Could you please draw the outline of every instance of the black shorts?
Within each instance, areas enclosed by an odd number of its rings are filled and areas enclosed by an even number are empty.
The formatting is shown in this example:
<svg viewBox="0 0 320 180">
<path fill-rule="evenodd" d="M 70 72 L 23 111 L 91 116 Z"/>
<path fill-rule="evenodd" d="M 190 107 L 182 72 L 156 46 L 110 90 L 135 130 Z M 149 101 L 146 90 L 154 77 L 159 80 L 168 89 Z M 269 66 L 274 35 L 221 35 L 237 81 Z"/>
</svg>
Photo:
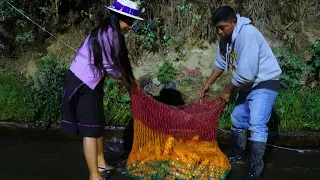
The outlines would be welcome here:
<svg viewBox="0 0 320 180">
<path fill-rule="evenodd" d="M 79 79 L 70 71 L 69 71 L 65 82 L 64 93 L 62 101 L 62 116 L 61 127 L 63 132 L 68 135 L 78 135 L 84 137 L 91 137 L 98 138 L 102 136 L 104 131 L 105 125 L 104 107 L 103 103 L 104 91 L 103 92 L 104 77 L 94 89 L 93 91 Z"/>
</svg>

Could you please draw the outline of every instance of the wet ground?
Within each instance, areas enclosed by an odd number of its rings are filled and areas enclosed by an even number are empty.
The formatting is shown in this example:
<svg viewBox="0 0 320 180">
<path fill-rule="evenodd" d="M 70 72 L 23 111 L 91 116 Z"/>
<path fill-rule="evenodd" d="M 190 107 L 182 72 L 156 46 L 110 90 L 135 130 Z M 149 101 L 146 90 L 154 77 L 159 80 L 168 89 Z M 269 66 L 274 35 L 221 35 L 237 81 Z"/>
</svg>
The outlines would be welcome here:
<svg viewBox="0 0 320 180">
<path fill-rule="evenodd" d="M 88 174 L 82 148 L 82 142 L 78 140 L 65 140 L 58 138 L 31 138 L 33 137 L 24 138 L 4 136 L 0 136 L 0 179 L 5 180 L 88 180 Z M 320 152 L 308 153 L 300 153 L 291 151 L 272 149 L 268 148 L 265 157 L 265 169 L 262 179 L 278 180 L 286 179 L 294 180 L 292 179 L 314 180 L 319 179 L 320 173 Z M 123 166 L 125 162 L 125 156 L 120 152 L 122 147 L 119 143 L 106 142 L 106 159 L 114 165 L 118 164 Z M 244 172 L 245 165 L 236 165 L 233 170 L 228 179 L 239 179 Z M 115 180 L 130 179 L 120 173 L 115 173 L 109 178 Z M 219 145 L 223 152 L 229 153 L 231 148 L 226 141 Z"/>
</svg>

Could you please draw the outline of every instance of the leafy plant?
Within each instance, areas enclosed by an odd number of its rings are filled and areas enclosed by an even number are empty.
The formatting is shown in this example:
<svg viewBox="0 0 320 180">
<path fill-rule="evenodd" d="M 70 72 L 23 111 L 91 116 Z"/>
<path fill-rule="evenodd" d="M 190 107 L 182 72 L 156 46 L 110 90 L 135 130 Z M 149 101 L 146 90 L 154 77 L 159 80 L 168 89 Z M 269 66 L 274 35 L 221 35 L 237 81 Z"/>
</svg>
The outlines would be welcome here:
<svg viewBox="0 0 320 180">
<path fill-rule="evenodd" d="M 156 36 L 156 32 L 160 26 L 161 21 L 160 20 L 159 18 L 156 18 L 153 20 L 137 34 L 141 35 L 139 36 L 143 36 L 144 41 L 143 45 L 148 48 L 152 48 L 153 47 L 155 42 L 156 42 L 157 37 Z"/>
<path fill-rule="evenodd" d="M 320 40 L 317 40 L 313 45 L 311 50 L 309 52 L 310 55 L 312 56 L 310 62 L 309 60 L 309 64 L 314 68 L 313 75 L 314 73 L 314 77 L 313 77 L 316 81 L 320 81 Z"/>
<path fill-rule="evenodd" d="M 64 83 L 68 69 L 67 66 L 59 64 L 59 62 L 56 58 L 50 57 L 46 57 L 37 61 L 37 66 L 38 70 L 34 77 L 29 77 L 28 83 L 31 88 L 33 94 L 33 98 L 34 106 L 37 111 L 36 117 L 36 123 L 40 125 L 47 125 L 48 127 L 53 123 L 60 122 L 59 118 L 61 113 L 60 108 L 61 110 L 61 102 L 63 91 Z"/>
<path fill-rule="evenodd" d="M 159 71 L 157 73 L 157 77 L 160 82 L 164 84 L 171 82 L 172 82 L 176 79 L 177 71 L 170 62 L 166 61 L 159 69 Z"/>
<path fill-rule="evenodd" d="M 289 50 L 280 48 L 274 49 L 274 51 L 278 57 L 279 61 L 279 63 L 283 72 L 280 78 L 281 85 L 285 88 L 296 88 L 300 87 L 303 83 L 302 82 L 302 78 L 304 73 L 312 71 L 313 68 L 300 59 L 296 54 Z"/>
<path fill-rule="evenodd" d="M 233 110 L 235 106 L 235 101 L 231 102 L 229 103 L 231 104 L 227 104 L 224 109 L 219 120 L 219 127 L 223 129 L 228 129 L 232 126 L 231 117 L 230 117 Z"/>
<path fill-rule="evenodd" d="M 165 41 L 163 45 L 166 47 L 169 47 L 173 45 L 176 41 L 176 37 L 171 37 L 166 40 Z"/>
<path fill-rule="evenodd" d="M 151 21 L 145 25 L 145 27 L 138 30 L 134 35 L 136 43 L 137 44 L 150 51 L 159 50 L 159 47 L 163 46 L 167 47 L 172 45 L 176 39 L 172 38 L 174 37 L 166 39 L 166 36 L 163 35 L 163 25 L 160 19 L 156 18 Z"/>
<path fill-rule="evenodd" d="M 50 9 L 47 7 L 39 7 L 40 13 L 40 14 L 45 16 L 46 15 L 50 12 Z"/>
<path fill-rule="evenodd" d="M 178 5 L 177 4 L 176 9 L 180 11 L 185 11 L 186 13 L 190 12 L 193 7 L 193 4 L 191 3 L 187 3 L 187 1 L 185 0 L 181 0 L 180 3 L 180 5 Z"/>
<path fill-rule="evenodd" d="M 104 92 L 105 92 L 104 101 L 104 106 L 106 118 L 106 122 L 107 124 L 118 125 L 126 125 L 131 117 L 131 108 L 130 104 L 131 100 L 129 94 L 123 87 L 119 85 L 115 79 L 109 78 L 105 81 Z"/>
<path fill-rule="evenodd" d="M 16 27 L 19 28 L 25 28 L 27 24 L 27 22 L 23 20 L 19 20 L 19 18 L 16 22 Z"/>
<path fill-rule="evenodd" d="M 93 8 L 89 8 L 89 10 L 87 11 L 83 10 L 82 9 L 80 13 L 81 17 L 89 17 L 91 19 L 93 17 L 93 13 L 94 9 Z"/>
<path fill-rule="evenodd" d="M 153 31 L 145 27 L 142 31 L 142 32 L 144 39 L 144 46 L 149 47 L 147 48 L 151 48 L 155 41 L 155 35 Z"/>
<path fill-rule="evenodd" d="M 34 37 L 31 31 L 27 32 L 26 32 L 20 35 L 17 35 L 15 39 L 15 40 L 17 43 L 24 44 L 29 43 L 34 41 Z"/>
<path fill-rule="evenodd" d="M 309 52 L 311 56 L 312 54 L 313 66 L 317 68 L 320 67 L 320 40 L 317 40 L 312 47 L 312 48 Z"/>
</svg>

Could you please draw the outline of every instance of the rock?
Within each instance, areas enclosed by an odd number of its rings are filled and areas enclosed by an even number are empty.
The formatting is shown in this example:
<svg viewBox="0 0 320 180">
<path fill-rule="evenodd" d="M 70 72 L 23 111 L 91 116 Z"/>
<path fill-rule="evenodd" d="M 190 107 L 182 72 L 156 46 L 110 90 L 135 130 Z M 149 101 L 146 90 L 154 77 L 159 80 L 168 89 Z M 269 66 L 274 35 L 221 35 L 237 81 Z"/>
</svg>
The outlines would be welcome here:
<svg viewBox="0 0 320 180">
<path fill-rule="evenodd" d="M 159 78 L 154 78 L 153 80 L 152 78 L 152 83 L 158 86 L 159 85 L 162 83 L 157 79 Z"/>
<path fill-rule="evenodd" d="M 151 69 L 142 69 L 141 71 L 146 74 L 149 74 L 153 72 Z"/>
<path fill-rule="evenodd" d="M 176 89 L 176 83 L 174 82 L 171 82 L 164 84 L 164 89 Z"/>
<path fill-rule="evenodd" d="M 193 53 L 200 53 L 198 54 L 203 53 L 203 50 L 197 49 L 192 50 Z"/>
</svg>

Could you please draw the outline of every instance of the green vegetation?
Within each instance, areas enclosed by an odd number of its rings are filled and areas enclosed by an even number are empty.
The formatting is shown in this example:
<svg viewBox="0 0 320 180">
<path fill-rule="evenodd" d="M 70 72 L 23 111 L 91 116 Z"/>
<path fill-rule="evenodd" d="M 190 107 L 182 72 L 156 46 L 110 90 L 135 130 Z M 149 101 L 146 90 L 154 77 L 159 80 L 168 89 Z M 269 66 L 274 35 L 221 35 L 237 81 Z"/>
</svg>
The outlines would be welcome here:
<svg viewBox="0 0 320 180">
<path fill-rule="evenodd" d="M 141 6 L 147 10 L 140 15 L 145 19 L 140 30 L 135 33 L 127 34 L 126 39 L 131 59 L 136 62 L 147 53 L 158 53 L 162 55 L 170 54 L 172 52 L 178 53 L 176 60 L 183 61 L 186 55 L 184 51 L 191 47 L 201 46 L 204 41 L 214 42 L 216 38 L 215 30 L 211 23 L 210 11 L 219 5 L 227 3 L 235 8 L 239 14 L 252 18 L 253 22 L 264 34 L 268 34 L 268 38 L 281 41 L 284 46 L 273 50 L 277 54 L 283 73 L 281 77 L 281 84 L 283 88 L 275 105 L 275 111 L 280 119 L 279 130 L 284 131 L 291 131 L 304 128 L 319 130 L 320 102 L 319 96 L 320 84 L 320 40 L 316 41 L 311 47 L 305 32 L 306 24 L 314 24 L 318 18 L 317 14 L 318 4 L 314 5 L 314 0 L 298 1 L 280 0 L 260 1 L 255 2 L 254 8 L 246 8 L 252 6 L 252 1 L 217 0 L 211 3 L 205 3 L 188 0 L 179 0 L 168 3 L 164 0 L 140 0 Z M 38 70 L 34 76 L 25 78 L 17 71 L 10 69 L 0 71 L 0 120 L 10 120 L 33 121 L 40 125 L 47 125 L 60 122 L 60 107 L 63 88 L 68 63 L 61 63 L 65 55 L 70 53 L 68 48 L 61 48 L 62 44 L 54 44 L 62 49 L 56 51 L 58 58 L 48 57 L 50 49 L 46 49 L 56 41 L 20 14 L 4 1 L 1 1 L 0 25 L 0 69 L 5 58 L 5 65 L 9 64 L 22 65 L 13 69 L 22 70 L 25 64 L 19 61 L 27 52 L 31 54 L 29 60 L 35 57 L 46 56 L 36 62 Z M 17 0 L 12 2 L 21 11 L 47 30 L 62 38 L 72 46 L 76 47 L 81 38 L 77 37 L 71 37 L 72 29 L 80 33 L 75 36 L 85 35 L 106 16 L 108 12 L 103 5 L 106 1 L 98 0 L 93 3 L 88 1 L 76 1 L 72 2 L 59 0 L 29 1 Z M 105 95 L 104 102 L 106 113 L 106 123 L 116 125 L 125 125 L 131 117 L 130 100 L 129 94 L 114 79 L 107 79 L 105 83 Z M 194 99 L 206 77 L 179 79 L 178 89 L 182 90 L 187 100 Z M 156 75 L 161 83 L 176 81 L 178 72 L 172 65 L 171 61 L 166 61 L 159 69 Z M 231 127 L 230 114 L 234 107 L 234 96 L 224 110 L 219 123 L 220 128 L 227 128 Z M 228 77 L 224 76 L 214 88 L 213 97 L 221 90 Z M 64 37 L 69 30 L 69 37 Z"/>
<path fill-rule="evenodd" d="M 7 120 L 30 121 L 34 115 L 35 112 L 32 105 L 34 103 L 30 100 L 31 94 L 30 87 L 27 86 L 24 80 L 18 72 L 5 70 L 0 72 L 0 121 Z"/>
<path fill-rule="evenodd" d="M 118 125 L 126 125 L 129 121 L 131 117 L 130 95 L 129 94 L 122 85 L 121 87 L 116 80 L 111 78 L 109 78 L 105 81 L 105 85 L 104 89 L 105 93 L 104 102 L 106 121 L 107 124 Z"/>
<path fill-rule="evenodd" d="M 283 131 L 288 130 L 293 131 L 299 129 L 313 129 L 318 130 L 320 129 L 320 125 L 319 121 L 320 117 L 320 91 L 310 91 L 302 89 L 299 90 L 289 89 L 283 91 L 276 102 L 275 107 L 277 113 L 280 119 L 280 130 Z"/>
<path fill-rule="evenodd" d="M 311 73 L 310 75 L 309 73 L 309 83 L 311 84 L 307 85 L 312 88 L 315 88 L 320 89 L 320 40 L 317 40 L 313 45 L 309 53 L 311 56 L 311 58 L 308 62 L 313 69 Z"/>
<path fill-rule="evenodd" d="M 274 52 L 278 57 L 279 63 L 283 72 L 280 79 L 281 83 L 281 85 L 285 88 L 297 88 L 303 85 L 302 78 L 303 78 L 303 74 L 312 71 L 312 67 L 308 65 L 302 60 L 293 52 L 290 50 L 282 48 L 278 48 L 274 50 Z"/>
<path fill-rule="evenodd" d="M 60 105 L 64 82 L 67 70 L 66 65 L 54 58 L 46 57 L 37 61 L 38 71 L 34 77 L 29 77 L 27 81 L 16 72 L 8 71 L 1 71 L 0 76 L 0 88 L 1 92 L 0 99 L 0 120 L 17 120 L 28 121 L 33 120 L 40 125 L 47 125 L 51 123 L 60 123 Z M 297 129 L 308 129 L 319 130 L 320 126 L 319 122 L 320 116 L 320 91 L 309 91 L 307 87 L 293 88 L 298 86 L 294 83 L 286 83 L 290 85 L 281 91 L 275 105 L 275 111 L 280 119 L 279 131 L 293 131 Z M 105 82 L 105 92 L 104 103 L 106 115 L 106 123 L 116 125 L 126 125 L 131 116 L 130 99 L 129 95 L 121 85 L 114 79 L 108 78 Z M 235 105 L 235 96 L 232 96 L 230 101 L 225 108 L 219 122 L 219 128 L 230 128 L 231 124 L 230 115 Z M 170 74 L 171 71 L 176 72 L 172 70 L 172 64 L 166 62 L 159 71 L 165 71 L 165 75 Z M 165 76 L 163 82 L 171 82 L 174 78 Z M 193 84 L 190 80 L 180 84 L 190 86 Z M 195 86 L 190 89 L 198 88 Z"/>
<path fill-rule="evenodd" d="M 32 101 L 37 112 L 34 118 L 37 124 L 42 125 L 47 125 L 47 126 L 60 120 L 60 114 L 62 94 L 63 94 L 64 81 L 66 77 L 68 69 L 66 64 L 59 64 L 60 60 L 59 62 L 56 58 L 48 57 L 44 57 L 46 58 L 41 59 L 36 62 L 38 70 L 34 77 L 29 77 L 28 84 L 31 89 L 32 95 Z"/>
<path fill-rule="evenodd" d="M 6 71 L 2 71 L 0 74 L 0 89 L 2 93 L 0 95 L 0 120 L 13 120 L 26 121 L 35 120 L 36 124 L 48 126 L 53 123 L 60 123 L 61 103 L 64 83 L 68 69 L 66 64 L 53 57 L 45 57 L 37 61 L 37 66 L 38 70 L 34 77 L 32 75 L 26 80 L 19 76 L 18 77 L 16 72 Z M 109 78 L 105 82 L 105 95 L 104 102 L 106 117 L 106 121 L 108 124 L 119 125 L 125 125 L 131 116 L 130 97 L 123 87 L 119 85 L 116 80 Z"/>
<path fill-rule="evenodd" d="M 171 82 L 173 82 L 175 79 L 176 81 L 177 69 L 173 67 L 172 63 L 168 61 L 163 62 L 165 63 L 159 68 L 158 74 L 157 72 L 157 77 L 161 83 L 165 84 Z"/>
<path fill-rule="evenodd" d="M 277 123 L 278 129 L 280 131 L 311 130 L 320 130 L 320 125 L 319 121 L 320 117 L 320 92 L 314 91 L 302 90 L 304 89 L 297 90 L 291 89 L 287 89 L 280 92 L 279 96 L 276 101 L 274 109 L 273 116 L 278 116 L 280 122 L 271 122 L 273 123 Z M 231 122 L 230 115 L 234 109 L 235 103 L 235 99 L 231 97 L 231 101 L 226 106 L 219 121 L 219 127 L 225 129 L 231 127 Z"/>
</svg>

